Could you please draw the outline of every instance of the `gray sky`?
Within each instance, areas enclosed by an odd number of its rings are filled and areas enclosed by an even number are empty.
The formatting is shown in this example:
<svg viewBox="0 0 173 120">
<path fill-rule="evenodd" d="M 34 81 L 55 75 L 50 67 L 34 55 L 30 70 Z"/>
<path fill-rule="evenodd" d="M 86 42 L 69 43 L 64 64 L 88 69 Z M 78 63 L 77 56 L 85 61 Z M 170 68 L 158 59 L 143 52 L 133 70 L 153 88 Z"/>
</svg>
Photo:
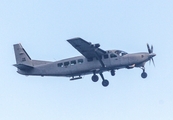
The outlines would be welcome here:
<svg viewBox="0 0 173 120">
<path fill-rule="evenodd" d="M 0 6 L 0 38 L 1 42 L 0 47 L 1 58 L 0 62 L 1 66 L 0 73 L 0 120 L 29 120 L 33 119 L 42 120 L 73 120 L 106 120 L 169 120 L 173 120 L 173 76 L 172 72 L 173 64 L 172 50 L 173 46 L 173 2 L 170 0 L 147 0 L 143 1 L 135 0 L 126 1 L 124 0 L 119 1 L 113 0 L 108 1 L 90 0 L 86 1 L 76 0 L 72 1 L 68 0 L 50 0 L 46 2 L 35 0 L 20 0 L 14 1 L 6 0 L 2 0 Z M 112 77 L 109 72 L 103 74 L 110 81 L 110 85 L 106 88 L 102 87 L 101 80 L 96 83 L 91 82 L 91 75 L 85 77 L 81 80 L 70 82 L 69 78 L 53 77 L 31 77 L 22 76 L 16 73 L 16 68 L 11 65 L 15 63 L 14 53 L 12 44 L 21 43 L 32 59 L 52 60 L 53 61 L 80 55 L 66 40 L 75 37 L 80 37 L 92 43 L 100 43 L 102 49 L 120 49 L 130 53 L 147 51 L 146 43 L 154 44 L 154 51 L 157 55 L 155 59 L 156 68 L 152 64 L 146 63 L 146 70 L 148 74 L 148 78 L 144 80 L 140 76 L 142 69 L 137 69 L 127 70 L 125 69 L 116 71 L 116 76 Z"/>
</svg>

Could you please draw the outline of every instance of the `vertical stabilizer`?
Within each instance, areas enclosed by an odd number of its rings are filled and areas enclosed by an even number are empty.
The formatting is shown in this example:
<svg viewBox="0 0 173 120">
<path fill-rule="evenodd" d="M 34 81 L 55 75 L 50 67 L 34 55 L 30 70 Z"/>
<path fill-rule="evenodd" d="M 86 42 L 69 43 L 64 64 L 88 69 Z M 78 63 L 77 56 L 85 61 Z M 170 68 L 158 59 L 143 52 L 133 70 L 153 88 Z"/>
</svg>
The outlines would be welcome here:
<svg viewBox="0 0 173 120">
<path fill-rule="evenodd" d="M 21 44 L 14 44 L 14 48 L 16 60 L 16 65 L 14 65 L 20 69 L 18 66 L 24 65 L 29 67 L 33 67 L 32 61 L 28 54 L 27 53 L 24 49 Z"/>
</svg>

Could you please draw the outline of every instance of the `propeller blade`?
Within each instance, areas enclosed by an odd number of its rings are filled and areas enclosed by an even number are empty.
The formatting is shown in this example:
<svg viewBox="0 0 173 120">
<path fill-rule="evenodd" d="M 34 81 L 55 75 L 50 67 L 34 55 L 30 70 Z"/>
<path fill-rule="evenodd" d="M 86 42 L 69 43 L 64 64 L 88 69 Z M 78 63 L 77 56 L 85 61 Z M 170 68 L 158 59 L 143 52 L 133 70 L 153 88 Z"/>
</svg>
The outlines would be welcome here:
<svg viewBox="0 0 173 120">
<path fill-rule="evenodd" d="M 150 53 L 150 48 L 148 42 L 147 44 L 147 48 L 149 53 Z"/>
<path fill-rule="evenodd" d="M 153 44 L 151 47 L 151 53 L 153 53 Z"/>
<path fill-rule="evenodd" d="M 153 58 L 155 56 L 155 54 L 153 54 L 153 49 L 154 49 L 152 44 L 150 49 L 150 47 L 148 43 L 147 44 L 147 48 L 150 55 L 151 53 L 151 59 L 150 57 L 149 64 L 151 64 L 151 60 L 153 64 L 155 67 L 155 63 Z M 154 55 L 153 57 L 152 54 L 153 55 Z"/>
<path fill-rule="evenodd" d="M 151 50 L 149 44 L 147 43 L 148 52 L 151 53 Z"/>
<path fill-rule="evenodd" d="M 155 63 L 153 57 L 152 60 L 153 64 L 155 67 Z"/>
</svg>

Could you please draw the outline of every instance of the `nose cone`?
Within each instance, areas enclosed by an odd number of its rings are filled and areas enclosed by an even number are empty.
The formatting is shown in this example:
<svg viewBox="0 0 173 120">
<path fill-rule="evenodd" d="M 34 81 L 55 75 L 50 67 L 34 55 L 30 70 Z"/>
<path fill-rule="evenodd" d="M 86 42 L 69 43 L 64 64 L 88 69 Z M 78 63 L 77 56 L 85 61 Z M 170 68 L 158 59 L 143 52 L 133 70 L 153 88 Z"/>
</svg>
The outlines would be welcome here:
<svg viewBox="0 0 173 120">
<path fill-rule="evenodd" d="M 157 55 L 155 53 L 151 53 L 150 52 L 149 57 L 152 58 Z"/>
</svg>

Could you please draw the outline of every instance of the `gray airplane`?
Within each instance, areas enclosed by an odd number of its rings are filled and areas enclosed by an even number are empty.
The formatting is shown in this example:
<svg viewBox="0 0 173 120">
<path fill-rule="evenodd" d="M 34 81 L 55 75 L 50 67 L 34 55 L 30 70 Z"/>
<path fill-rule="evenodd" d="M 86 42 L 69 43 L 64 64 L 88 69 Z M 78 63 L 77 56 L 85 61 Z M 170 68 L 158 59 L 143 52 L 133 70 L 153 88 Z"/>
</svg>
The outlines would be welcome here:
<svg viewBox="0 0 173 120">
<path fill-rule="evenodd" d="M 53 62 L 49 61 L 36 60 L 32 60 L 24 49 L 21 44 L 14 44 L 14 48 L 16 60 L 16 64 L 13 65 L 18 68 L 18 73 L 23 75 L 46 76 L 58 76 L 71 77 L 70 81 L 71 80 L 75 80 L 80 79 L 82 75 L 93 74 L 92 78 L 91 78 L 93 82 L 97 82 L 99 79 L 98 74 L 101 76 L 102 80 L 102 84 L 105 88 L 109 85 L 109 81 L 104 78 L 103 73 L 103 72 L 107 71 L 111 71 L 110 72 L 113 77 L 115 74 L 115 70 L 118 70 L 124 68 L 131 69 L 137 67 L 142 69 L 143 71 L 141 75 L 142 79 L 147 77 L 147 73 L 145 71 L 145 63 L 148 61 L 152 61 L 154 65 L 154 62 L 153 57 L 157 55 L 153 53 L 153 46 L 150 47 L 147 43 L 148 52 L 144 52 L 128 54 L 129 53 L 119 50 L 108 50 L 106 51 L 101 49 L 99 44 L 93 44 L 84 40 L 81 38 L 74 38 L 72 39 L 66 40 L 84 56 L 81 56 L 65 59 L 58 61 Z"/>
</svg>

